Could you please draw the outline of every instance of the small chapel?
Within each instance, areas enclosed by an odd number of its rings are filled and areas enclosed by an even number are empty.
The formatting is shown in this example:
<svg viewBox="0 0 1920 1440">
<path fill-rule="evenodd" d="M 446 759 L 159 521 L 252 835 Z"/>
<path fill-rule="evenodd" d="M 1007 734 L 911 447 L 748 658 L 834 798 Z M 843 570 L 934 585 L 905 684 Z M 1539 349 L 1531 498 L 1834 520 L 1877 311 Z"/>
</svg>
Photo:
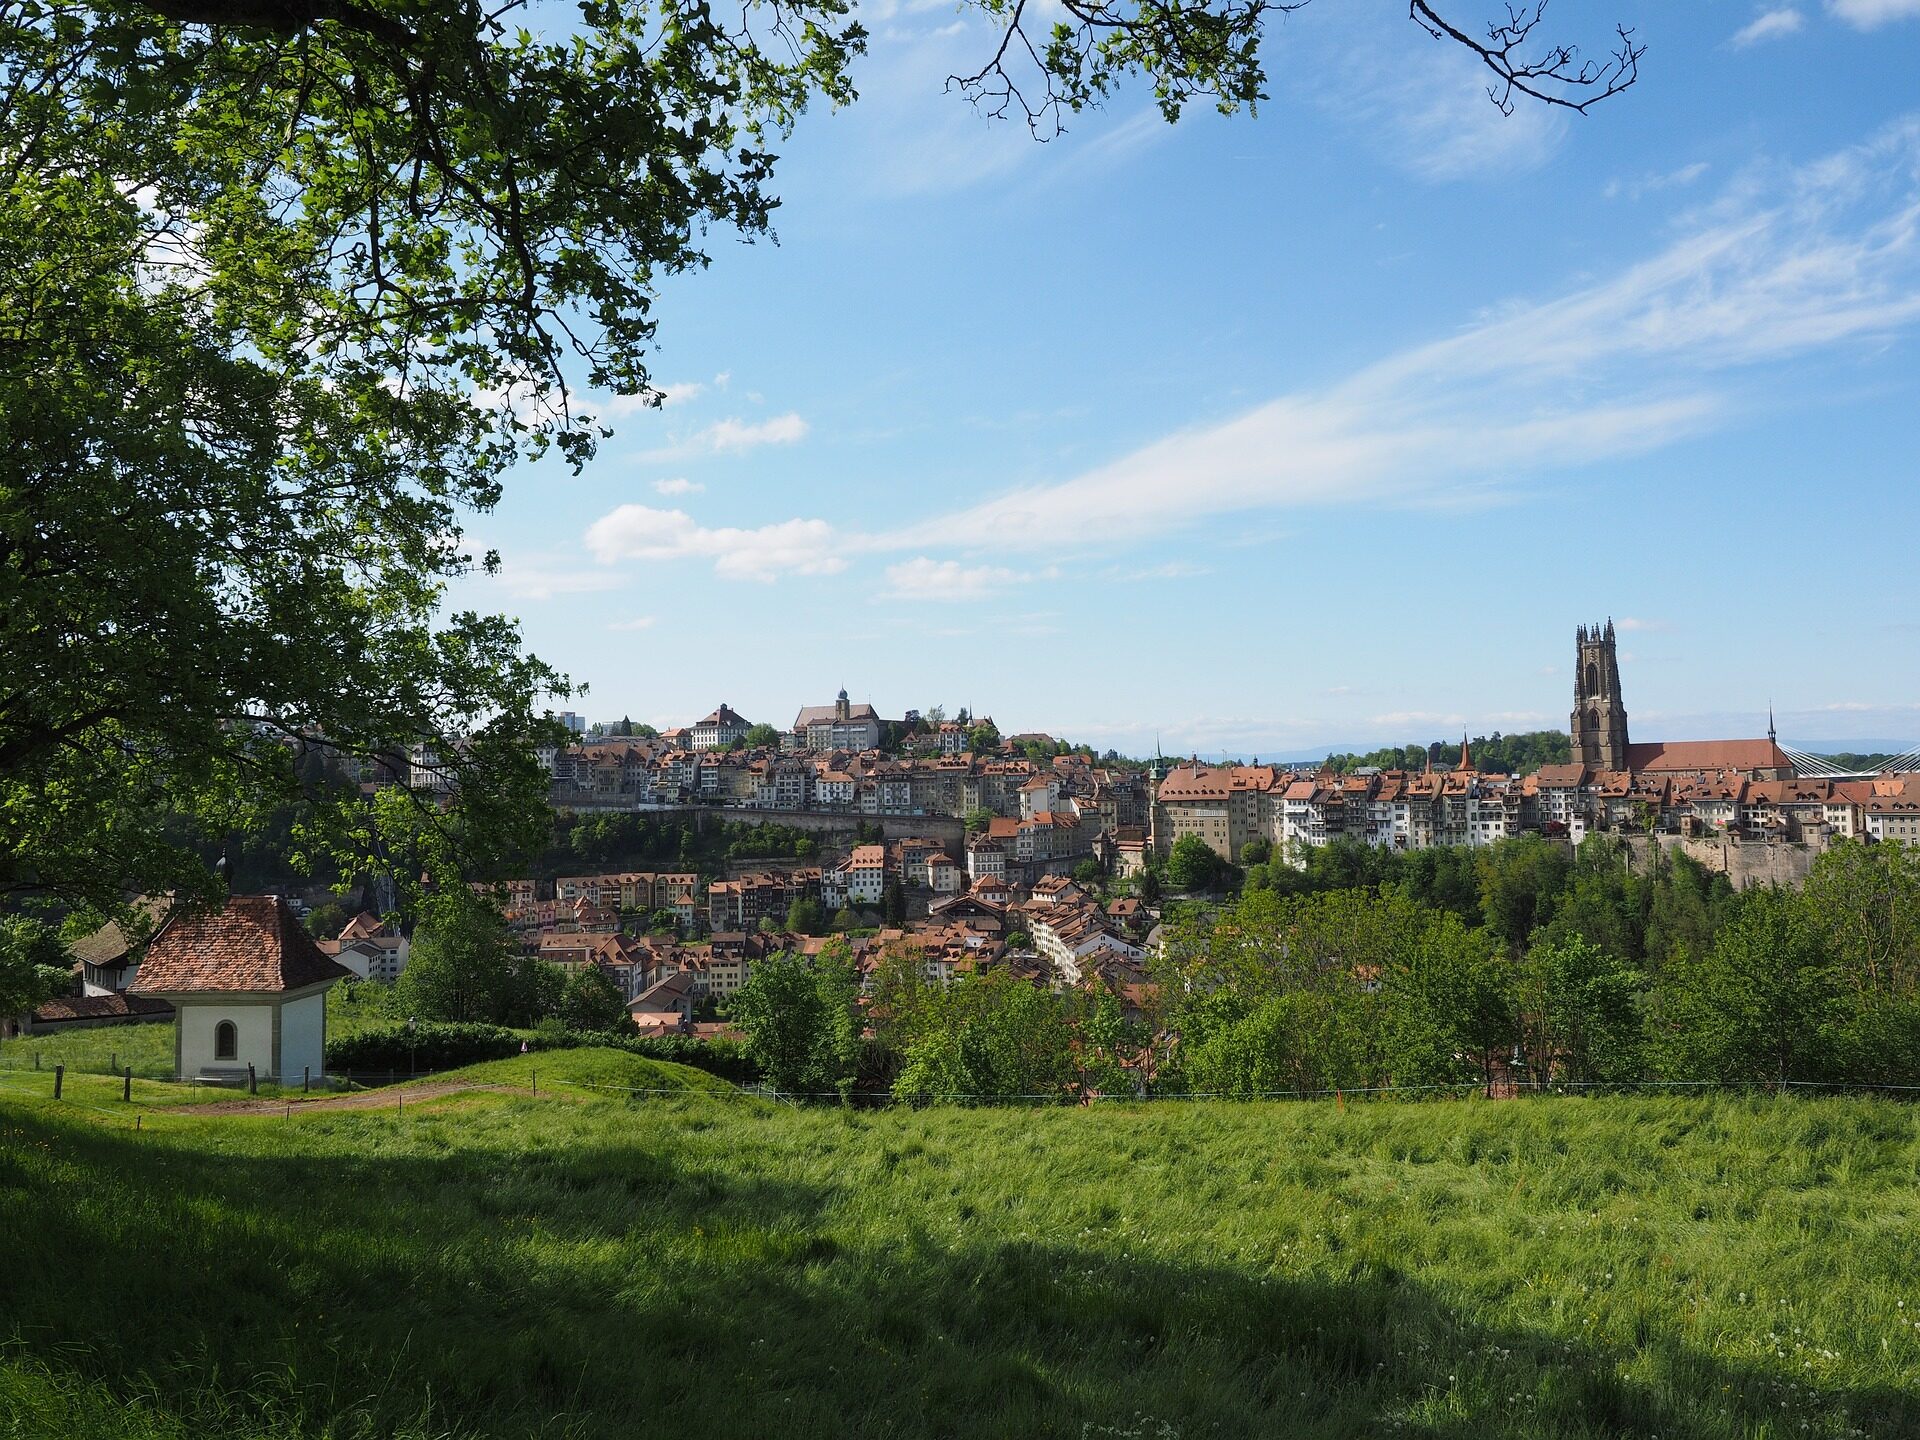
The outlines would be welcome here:
<svg viewBox="0 0 1920 1440">
<path fill-rule="evenodd" d="M 230 1083 L 246 1080 L 249 1065 L 258 1080 L 292 1083 L 324 1074 L 327 989 L 353 974 L 321 951 L 280 896 L 230 896 L 218 910 L 176 912 L 153 935 L 130 991 L 171 1003 L 176 1013 L 176 1080 Z"/>
</svg>

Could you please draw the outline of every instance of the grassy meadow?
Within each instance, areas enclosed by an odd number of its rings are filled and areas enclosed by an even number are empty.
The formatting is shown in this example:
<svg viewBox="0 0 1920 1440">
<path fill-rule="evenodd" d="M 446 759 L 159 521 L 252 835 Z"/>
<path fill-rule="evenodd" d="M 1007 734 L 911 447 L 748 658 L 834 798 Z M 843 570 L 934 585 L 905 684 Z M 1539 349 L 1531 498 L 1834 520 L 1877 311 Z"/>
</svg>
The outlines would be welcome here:
<svg viewBox="0 0 1920 1440">
<path fill-rule="evenodd" d="M 44 1071 L 63 1064 L 72 1070 L 104 1073 L 115 1064 L 132 1067 L 136 1075 L 170 1079 L 174 1072 L 175 1025 L 170 1019 L 161 1022 L 108 1026 L 22 1036 L 0 1041 L 0 1075 L 34 1068 L 36 1055 Z"/>
<path fill-rule="evenodd" d="M 173 1076 L 175 1023 L 168 1021 L 83 1028 L 21 1036 L 0 1041 L 0 1073 L 34 1069 L 36 1054 L 43 1071 L 62 1063 L 71 1071 L 103 1073 L 116 1066 L 132 1066 L 136 1077 L 167 1079 Z M 341 986 L 328 991 L 327 1025 L 329 1038 L 398 1027 L 402 1022 L 382 988 Z"/>
<path fill-rule="evenodd" d="M 1920 1425 L 1920 1110 L 1875 1099 L 1616 1098 L 1434 1103 L 1104 1106 L 1077 1110 L 800 1110 L 736 1096 L 706 1075 L 623 1054 L 574 1050 L 457 1072 L 492 1086 L 398 1107 L 236 1114 L 163 1103 L 181 1090 L 137 1085 L 134 1106 L 85 1090 L 63 1103 L 0 1086 L 0 1437 L 851 1436 L 1915 1436 Z M 674 1092 L 636 1098 L 585 1083 Z"/>
</svg>

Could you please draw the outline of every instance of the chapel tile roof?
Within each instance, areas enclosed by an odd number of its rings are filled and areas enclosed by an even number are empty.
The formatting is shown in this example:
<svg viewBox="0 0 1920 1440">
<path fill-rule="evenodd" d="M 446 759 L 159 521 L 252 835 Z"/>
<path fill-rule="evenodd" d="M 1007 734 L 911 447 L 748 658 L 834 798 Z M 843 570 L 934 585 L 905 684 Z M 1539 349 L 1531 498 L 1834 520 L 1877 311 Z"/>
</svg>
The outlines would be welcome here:
<svg viewBox="0 0 1920 1440">
<path fill-rule="evenodd" d="M 326 956 L 303 930 L 284 901 L 276 896 L 231 896 L 220 911 L 176 913 L 153 937 L 131 991 L 138 993 L 283 993 L 353 976 L 353 972 Z"/>
</svg>

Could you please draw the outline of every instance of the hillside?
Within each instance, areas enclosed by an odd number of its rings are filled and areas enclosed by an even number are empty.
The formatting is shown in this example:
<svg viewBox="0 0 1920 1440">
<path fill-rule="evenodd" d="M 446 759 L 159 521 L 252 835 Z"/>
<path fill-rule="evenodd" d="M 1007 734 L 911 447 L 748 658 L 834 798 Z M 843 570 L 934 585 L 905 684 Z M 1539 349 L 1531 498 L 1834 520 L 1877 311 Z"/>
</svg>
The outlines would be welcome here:
<svg viewBox="0 0 1920 1440">
<path fill-rule="evenodd" d="M 682 1075 L 683 1096 L 633 1100 L 561 1082 L 639 1077 L 625 1058 L 576 1052 L 533 1093 L 478 1089 L 396 1109 L 234 1116 L 146 1108 L 137 1135 L 123 1106 L 0 1097 L 0 1221 L 8 1302 L 0 1326 L 0 1434 L 96 1437 L 256 1436 L 976 1435 L 1885 1436 L 1920 1433 L 1920 1293 L 1913 1284 L 1920 1112 L 1882 1101 L 1703 1099 L 856 1112 L 778 1108 Z M 468 1077 L 518 1086 L 517 1060 Z"/>
</svg>

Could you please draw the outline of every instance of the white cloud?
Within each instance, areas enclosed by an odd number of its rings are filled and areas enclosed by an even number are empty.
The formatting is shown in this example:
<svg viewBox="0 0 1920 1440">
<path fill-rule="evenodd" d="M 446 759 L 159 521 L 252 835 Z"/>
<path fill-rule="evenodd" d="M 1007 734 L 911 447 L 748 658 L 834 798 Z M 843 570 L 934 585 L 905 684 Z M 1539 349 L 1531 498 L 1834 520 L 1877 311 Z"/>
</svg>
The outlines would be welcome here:
<svg viewBox="0 0 1920 1440">
<path fill-rule="evenodd" d="M 1543 105 L 1523 104 L 1506 116 L 1488 95 L 1489 71 L 1459 45 L 1435 43 L 1402 16 L 1390 17 L 1368 7 L 1346 7 L 1313 17 L 1317 40 L 1297 58 L 1303 87 L 1377 149 L 1384 161 L 1431 182 L 1451 182 L 1484 176 L 1526 173 L 1545 163 L 1559 147 L 1569 127 L 1565 113 Z M 1341 46 L 1341 59 L 1325 59 L 1327 46 Z"/>
<path fill-rule="evenodd" d="M 1827 9 L 1837 17 L 1858 29 L 1869 30 L 1895 21 L 1920 17 L 1920 0 L 1827 0 Z"/>
<path fill-rule="evenodd" d="M 1138 582 L 1199 577 L 1211 573 L 1209 567 L 1185 561 L 1170 561 L 1155 565 L 1132 568 L 1114 566 L 1106 572 L 1107 578 L 1128 582 Z"/>
<path fill-rule="evenodd" d="M 737 418 L 723 419 L 660 447 L 640 453 L 633 458 L 643 463 L 661 463 L 707 455 L 736 454 L 764 446 L 798 443 L 809 433 L 809 425 L 798 413 L 791 412 L 762 421 L 749 421 Z"/>
<path fill-rule="evenodd" d="M 989 566 L 968 567 L 955 560 L 938 561 L 924 555 L 904 562 L 888 566 L 886 570 L 886 593 L 895 599 L 936 599 L 981 598 L 1019 582 L 1022 577 L 1011 569 Z"/>
<path fill-rule="evenodd" d="M 698 398 L 708 387 L 704 381 L 682 381 L 663 384 L 656 387 L 653 393 L 642 395 L 611 396 L 601 407 L 603 414 L 614 417 L 625 417 L 682 404 Z M 724 389 L 725 374 L 715 377 L 715 384 Z"/>
<path fill-rule="evenodd" d="M 847 563 L 836 551 L 833 531 L 825 520 L 796 519 L 750 528 L 702 527 L 682 510 L 666 510 L 630 503 L 618 507 L 589 526 L 585 538 L 588 549 L 604 566 L 632 560 L 663 561 L 691 558 L 712 559 L 715 573 L 724 578 L 770 581 L 784 574 L 819 575 L 838 573 Z"/>
<path fill-rule="evenodd" d="M 1603 193 L 1607 199 L 1623 197 L 1635 201 L 1646 195 L 1693 184 L 1705 175 L 1711 167 L 1705 162 L 1695 162 L 1669 172 L 1652 173 L 1630 180 L 1615 179 L 1609 182 Z"/>
<path fill-rule="evenodd" d="M 1763 12 L 1733 35 L 1731 42 L 1736 48 L 1746 48 L 1765 41 L 1781 38 L 1798 32 L 1803 28 L 1804 18 L 1800 11 L 1791 7 L 1782 7 Z"/>
<path fill-rule="evenodd" d="M 1883 340 L 1920 322 L 1920 120 L 1907 118 L 1860 145 L 1798 168 L 1755 171 L 1688 215 L 1677 237 L 1653 257 L 1562 296 L 1505 306 L 1446 338 L 1410 347 L 1321 388 L 1283 394 L 1223 421 L 1189 427 L 1074 477 L 1019 489 L 885 532 L 836 534 L 824 520 L 794 519 L 753 529 L 703 529 L 683 513 L 626 504 L 594 525 L 588 541 L 601 559 L 711 557 L 719 574 L 742 578 L 834 573 L 856 554 L 913 554 L 888 577 L 897 591 L 1011 583 L 993 568 L 937 559 L 942 551 L 1057 551 L 1064 536 L 1088 547 L 1157 538 L 1213 516 L 1316 506 L 1481 504 L 1553 469 L 1618 461 L 1716 428 L 1750 399 L 1743 388 L 1759 366 L 1845 343 Z M 736 443 L 709 430 L 703 444 Z"/>
<path fill-rule="evenodd" d="M 1367 724 L 1387 729 L 1409 729 L 1443 727 L 1449 729 L 1462 728 L 1469 724 L 1466 716 L 1460 713 L 1419 710 L 1400 710 L 1368 717 Z"/>
<path fill-rule="evenodd" d="M 606 627 L 609 631 L 620 632 L 635 632 L 650 629 L 656 624 L 657 616 L 637 616 L 632 618 L 608 623 Z"/>
<path fill-rule="evenodd" d="M 558 596 L 604 592 L 623 587 L 626 581 L 625 577 L 614 573 L 594 570 L 548 558 L 518 560 L 504 555 L 498 570 L 490 577 L 477 573 L 480 582 L 498 584 L 511 598 L 538 601 L 550 600 Z"/>
<path fill-rule="evenodd" d="M 1323 389 L 1282 395 L 1232 418 L 1177 433 L 1074 478 L 1012 492 L 869 540 L 872 549 L 1055 547 L 1063 535 L 1093 543 L 1135 540 L 1216 514 L 1317 505 L 1454 502 L 1485 496 L 1549 468 L 1621 459 L 1712 429 L 1738 407 L 1735 371 L 1845 342 L 1883 339 L 1920 321 L 1920 123 L 1909 118 L 1862 145 L 1797 169 L 1748 178 L 1693 215 L 1682 235 L 1656 256 L 1581 290 L 1495 312 L 1452 337 L 1404 350 Z"/>
<path fill-rule="evenodd" d="M 1664 619 L 1653 619 L 1633 617 L 1626 617 L 1615 622 L 1617 630 L 1624 632 L 1642 632 L 1651 633 L 1668 631 L 1672 628 L 1670 622 Z"/>
<path fill-rule="evenodd" d="M 706 489 L 704 483 L 693 481 L 684 477 L 673 477 L 654 481 L 652 487 L 661 496 L 674 496 L 701 493 Z"/>
</svg>

